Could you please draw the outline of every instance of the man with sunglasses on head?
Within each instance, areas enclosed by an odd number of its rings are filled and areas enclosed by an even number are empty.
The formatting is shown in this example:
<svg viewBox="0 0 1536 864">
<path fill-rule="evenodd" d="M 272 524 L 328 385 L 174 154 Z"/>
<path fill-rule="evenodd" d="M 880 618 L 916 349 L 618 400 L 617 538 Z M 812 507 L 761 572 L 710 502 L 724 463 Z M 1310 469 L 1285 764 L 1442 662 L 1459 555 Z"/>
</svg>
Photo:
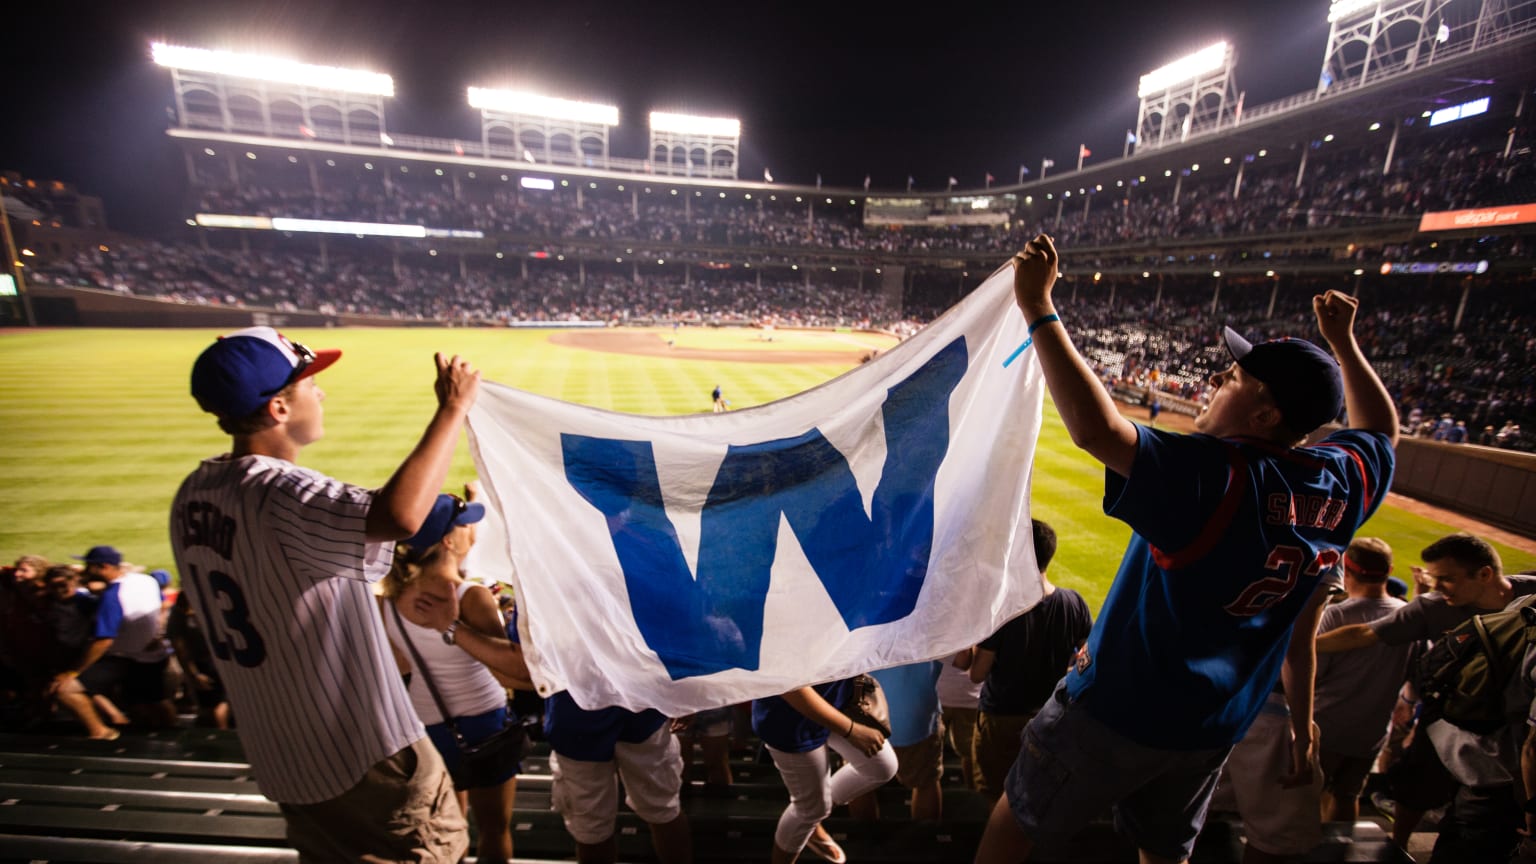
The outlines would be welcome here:
<svg viewBox="0 0 1536 864">
<path fill-rule="evenodd" d="M 204 621 L 204 632 L 239 723 L 239 734 L 261 792 L 281 805 L 291 843 L 304 861 L 339 860 L 457 862 L 468 848 L 467 830 L 444 765 L 412 708 L 385 637 L 372 588 L 389 570 L 395 541 L 415 535 L 436 501 L 468 411 L 477 395 L 480 373 L 457 357 L 435 356 L 437 408 L 419 442 L 382 488 L 370 491 L 295 465 L 301 449 L 323 437 L 323 399 L 314 376 L 340 358 L 340 350 L 311 351 L 268 327 L 252 327 L 223 336 L 200 355 L 192 368 L 191 394 L 232 439 L 231 452 L 205 460 L 183 483 L 174 499 L 169 530 L 182 584 Z"/>
<path fill-rule="evenodd" d="M 1014 291 L 1049 391 L 1073 442 L 1106 467 L 1104 510 L 1132 527 L 1130 544 L 1085 645 L 1050 699 L 1024 730 L 1021 750 L 979 846 L 977 862 L 1016 862 L 1069 837 L 1106 808 L 1138 847 L 1143 863 L 1186 861 L 1203 823 L 1220 768 L 1262 711 L 1287 711 L 1288 785 L 1309 781 L 1316 752 L 1311 707 L 1315 630 L 1328 580 L 1356 528 L 1376 510 L 1391 480 L 1398 429 L 1395 408 L 1353 336 L 1357 300 L 1332 290 L 1312 299 L 1319 330 L 1333 354 L 1299 338 L 1252 344 L 1229 328 L 1223 341 L 1233 363 L 1211 377 L 1213 392 L 1192 436 L 1138 426 L 1123 417 L 1072 343 L 1051 299 L 1060 259 L 1050 238 L 1041 234 L 1014 257 Z M 1308 435 L 1335 418 L 1346 404 L 1352 428 L 1331 433 L 1316 446 L 1302 446 Z M 1276 680 L 1284 680 L 1284 700 L 1269 699 Z"/>
</svg>

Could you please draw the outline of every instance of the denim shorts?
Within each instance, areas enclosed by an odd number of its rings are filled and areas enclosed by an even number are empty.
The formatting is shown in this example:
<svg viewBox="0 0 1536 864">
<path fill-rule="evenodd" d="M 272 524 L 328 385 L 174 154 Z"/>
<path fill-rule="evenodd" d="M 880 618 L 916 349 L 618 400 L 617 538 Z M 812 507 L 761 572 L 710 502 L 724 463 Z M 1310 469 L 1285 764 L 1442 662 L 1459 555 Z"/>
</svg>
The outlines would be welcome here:
<svg viewBox="0 0 1536 864">
<path fill-rule="evenodd" d="M 1046 851 L 1066 841 L 1091 819 L 1112 811 L 1117 828 L 1147 852 L 1174 860 L 1186 860 L 1202 827 L 1211 795 L 1231 747 L 1194 751 L 1161 750 L 1137 744 L 1093 718 L 1083 706 L 1072 704 L 1060 686 L 1025 729 L 1020 754 L 1008 776 L 1005 788 L 1011 810 L 1023 831 Z"/>
<path fill-rule="evenodd" d="M 477 744 L 500 732 L 508 721 L 508 711 L 504 706 L 482 714 L 453 718 L 459 732 L 469 744 Z M 460 763 L 462 758 L 456 738 L 446 722 L 426 726 L 427 735 L 441 755 L 450 775 L 458 773 Z M 520 769 L 520 764 L 507 767 L 499 779 L 498 785 L 515 776 Z M 514 715 L 511 722 L 517 722 Z"/>
</svg>

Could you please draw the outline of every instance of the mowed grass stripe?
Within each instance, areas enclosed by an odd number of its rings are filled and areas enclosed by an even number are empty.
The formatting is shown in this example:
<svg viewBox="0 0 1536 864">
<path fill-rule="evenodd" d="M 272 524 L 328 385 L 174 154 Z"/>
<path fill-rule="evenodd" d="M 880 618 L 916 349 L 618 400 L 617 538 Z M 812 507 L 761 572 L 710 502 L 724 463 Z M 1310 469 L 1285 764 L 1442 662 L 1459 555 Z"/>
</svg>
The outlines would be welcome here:
<svg viewBox="0 0 1536 864">
<path fill-rule="evenodd" d="M 0 334 L 0 415 L 7 441 L 0 453 L 0 558 L 33 552 L 60 561 L 100 542 L 118 545 L 135 563 L 170 568 L 167 507 L 176 487 L 198 459 L 226 450 L 228 441 L 187 393 L 191 361 L 218 334 L 209 330 L 51 330 Z M 434 351 L 459 352 L 482 369 L 487 379 L 555 398 L 631 413 L 669 415 L 710 411 L 710 391 L 718 384 L 735 410 L 801 393 L 847 371 L 851 366 L 724 362 L 672 356 L 629 356 L 550 345 L 548 330 L 358 329 L 288 331 L 290 336 L 313 347 L 340 347 L 346 356 L 319 379 L 326 392 L 327 437 L 304 452 L 303 464 L 362 485 L 381 485 L 415 442 L 436 404 L 431 389 Z M 1079 590 L 1098 609 L 1130 535 L 1126 526 L 1102 515 L 1103 468 L 1072 445 L 1048 400 L 1033 478 L 1035 514 L 1055 525 L 1061 544 L 1049 575 L 1059 584 Z M 1455 529 L 1388 505 L 1363 530 L 1385 539 L 1397 550 L 1400 576 L 1426 543 Z M 751 333 L 682 329 L 678 344 L 739 350 L 753 341 Z M 823 350 L 828 335 L 786 333 L 756 345 L 766 350 Z M 472 479 L 473 466 L 466 446 L 460 446 L 450 476 L 450 486 Z M 1536 557 L 1495 543 L 1511 572 L 1536 567 Z"/>
</svg>

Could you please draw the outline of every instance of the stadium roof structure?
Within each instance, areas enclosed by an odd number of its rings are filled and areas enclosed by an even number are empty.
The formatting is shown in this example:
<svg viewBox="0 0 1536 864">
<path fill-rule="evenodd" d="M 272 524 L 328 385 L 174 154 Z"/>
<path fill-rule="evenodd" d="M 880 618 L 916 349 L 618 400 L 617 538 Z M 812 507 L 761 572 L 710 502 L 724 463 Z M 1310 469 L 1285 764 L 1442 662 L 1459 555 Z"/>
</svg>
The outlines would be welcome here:
<svg viewBox="0 0 1536 864">
<path fill-rule="evenodd" d="M 393 79 L 387 74 L 302 63 L 285 58 L 153 43 L 150 48 L 155 64 L 171 69 L 178 122 L 182 128 L 271 137 L 307 138 L 349 144 L 387 142 L 384 100 L 394 95 Z"/>
<path fill-rule="evenodd" d="M 1445 0 L 1376 0 L 1364 6 L 1341 0 L 1334 6 L 1336 36 L 1348 27 L 1355 36 L 1330 40 L 1326 65 L 1375 43 L 1377 61 L 1319 91 L 1311 90 L 1265 104 L 1239 107 L 1231 101 L 1231 77 L 1227 74 L 1221 111 L 1156 145 L 1144 138 L 1125 157 L 1092 162 L 1080 169 L 981 190 L 913 191 L 909 197 L 937 199 L 956 195 L 1017 193 L 1022 198 L 1090 197 L 1102 186 L 1160 176 L 1174 178 L 1200 164 L 1208 171 L 1229 171 L 1240 184 L 1244 164 L 1283 147 L 1329 144 L 1334 134 L 1342 145 L 1366 133 L 1394 139 L 1441 108 L 1489 96 L 1491 113 L 1515 114 L 1536 78 L 1536 0 L 1492 0 L 1448 6 Z M 169 135 L 186 141 L 249 147 L 280 147 L 293 152 L 332 153 L 517 173 L 533 168 L 557 176 L 623 180 L 641 177 L 682 187 L 866 196 L 871 191 L 741 180 L 736 174 L 740 121 L 719 128 L 672 124 L 661 111 L 652 115 L 650 159 L 617 157 L 606 152 L 606 133 L 564 150 L 552 146 L 547 157 L 517 139 L 469 141 L 384 131 L 381 101 L 375 131 L 367 126 L 367 113 L 357 117 L 363 127 L 310 126 L 274 101 L 268 111 L 182 113 Z M 1185 84 L 1210 74 L 1190 66 L 1165 71 L 1164 85 L 1184 86 L 1167 75 L 1188 73 Z M 1232 69 L 1231 46 L 1210 46 L 1208 59 Z M 1404 9 L 1414 13 L 1386 27 L 1382 16 Z M 1356 25 L 1360 15 L 1376 22 L 1362 31 Z M 1418 50 L 1386 50 L 1411 42 Z M 675 142 L 666 136 L 690 135 L 695 139 Z M 616 111 L 592 120 L 617 120 Z M 1363 43 L 1375 32 L 1379 42 Z M 573 131 L 579 121 L 563 121 Z M 239 122 L 254 115 L 256 124 Z"/>
</svg>

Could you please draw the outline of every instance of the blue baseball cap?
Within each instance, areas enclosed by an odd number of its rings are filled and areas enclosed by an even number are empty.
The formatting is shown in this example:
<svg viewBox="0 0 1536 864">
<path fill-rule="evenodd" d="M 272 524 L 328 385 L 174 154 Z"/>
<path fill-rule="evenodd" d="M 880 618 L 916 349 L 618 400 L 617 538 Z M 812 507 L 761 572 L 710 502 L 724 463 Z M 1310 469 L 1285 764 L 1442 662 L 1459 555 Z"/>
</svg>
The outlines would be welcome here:
<svg viewBox="0 0 1536 864">
<path fill-rule="evenodd" d="M 87 564 L 105 564 L 118 567 L 122 562 L 122 554 L 113 547 L 105 545 L 93 546 L 84 556 L 70 556 L 76 560 L 79 560 Z"/>
<path fill-rule="evenodd" d="M 413 553 L 420 554 L 441 541 L 453 528 L 476 523 L 483 519 L 486 511 L 483 504 L 466 501 L 454 495 L 440 494 L 436 500 L 431 511 L 416 534 L 402 542 L 411 548 Z"/>
<path fill-rule="evenodd" d="M 255 412 L 286 386 L 324 370 L 341 357 L 341 351 L 334 349 L 313 351 L 288 339 L 272 327 L 247 328 L 222 336 L 199 356 L 193 367 L 191 378 L 191 393 L 204 411 L 226 418 L 243 418 Z"/>
<path fill-rule="evenodd" d="M 1225 344 L 1234 361 L 1247 373 L 1262 382 L 1273 396 L 1287 427 L 1299 435 L 1305 435 L 1337 417 L 1344 407 L 1342 375 L 1338 364 L 1331 354 L 1307 340 L 1284 337 L 1255 345 L 1227 326 L 1224 330 Z"/>
</svg>

